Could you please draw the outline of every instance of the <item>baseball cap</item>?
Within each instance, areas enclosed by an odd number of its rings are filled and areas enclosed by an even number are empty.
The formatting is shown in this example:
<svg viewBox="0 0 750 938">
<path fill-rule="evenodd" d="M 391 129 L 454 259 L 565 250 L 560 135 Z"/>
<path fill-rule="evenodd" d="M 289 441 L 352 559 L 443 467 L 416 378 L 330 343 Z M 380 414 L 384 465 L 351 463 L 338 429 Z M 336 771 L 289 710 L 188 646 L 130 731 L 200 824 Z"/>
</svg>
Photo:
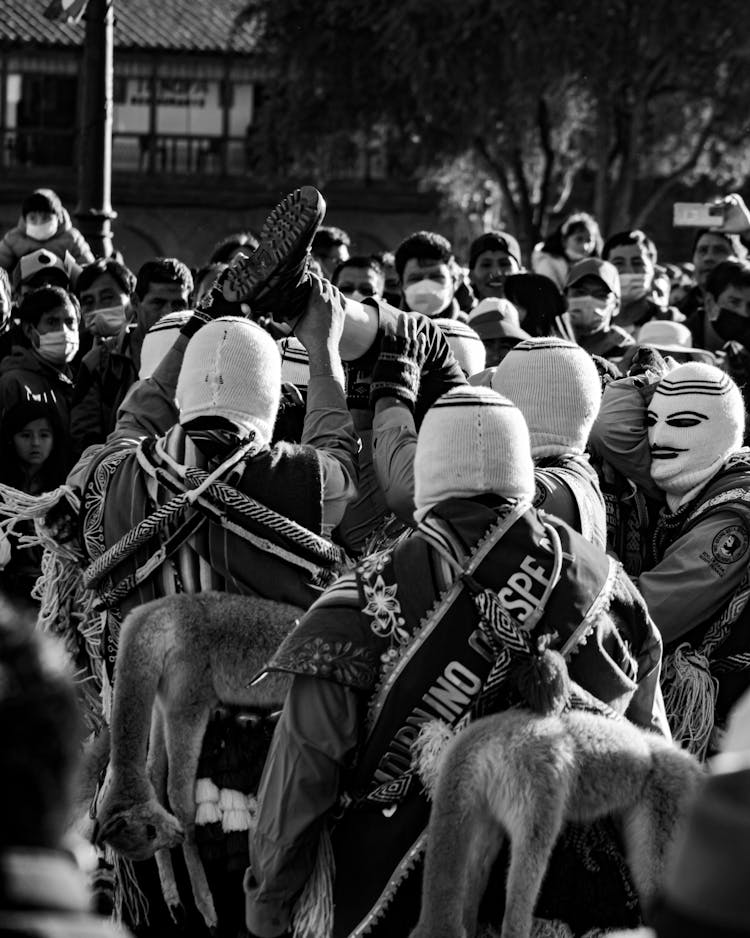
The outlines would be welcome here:
<svg viewBox="0 0 750 938">
<path fill-rule="evenodd" d="M 501 338 L 525 339 L 530 337 L 519 325 L 519 315 L 515 306 L 508 300 L 504 298 L 488 297 L 481 301 L 469 315 L 468 323 L 483 340 Z"/>
<path fill-rule="evenodd" d="M 607 261 L 597 258 L 587 258 L 578 262 L 571 267 L 565 285 L 565 290 L 589 275 L 600 279 L 619 299 L 621 294 L 619 274 L 616 267 Z"/>
<path fill-rule="evenodd" d="M 76 263 L 70 253 L 66 251 L 64 260 L 49 250 L 42 248 L 20 258 L 13 271 L 13 286 L 15 290 L 22 286 L 40 286 L 44 284 L 58 285 L 67 289 L 72 285 L 81 269 Z"/>
<path fill-rule="evenodd" d="M 490 231 L 483 234 L 474 239 L 469 248 L 469 270 L 474 267 L 480 255 L 487 251 L 504 251 L 522 267 L 522 256 L 518 240 L 508 232 L 502 231 Z"/>
</svg>

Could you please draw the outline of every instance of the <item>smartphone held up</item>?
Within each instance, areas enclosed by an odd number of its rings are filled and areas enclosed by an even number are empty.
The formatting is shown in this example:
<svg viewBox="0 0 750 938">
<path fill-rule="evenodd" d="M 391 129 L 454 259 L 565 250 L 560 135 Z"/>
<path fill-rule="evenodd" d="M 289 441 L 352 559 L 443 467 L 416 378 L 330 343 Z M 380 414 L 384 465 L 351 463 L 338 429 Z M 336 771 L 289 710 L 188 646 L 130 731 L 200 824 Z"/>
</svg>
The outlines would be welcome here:
<svg viewBox="0 0 750 938">
<path fill-rule="evenodd" d="M 678 227 L 711 228 L 723 227 L 728 206 L 724 203 L 706 203 L 676 202 L 673 207 L 673 226 Z"/>
</svg>

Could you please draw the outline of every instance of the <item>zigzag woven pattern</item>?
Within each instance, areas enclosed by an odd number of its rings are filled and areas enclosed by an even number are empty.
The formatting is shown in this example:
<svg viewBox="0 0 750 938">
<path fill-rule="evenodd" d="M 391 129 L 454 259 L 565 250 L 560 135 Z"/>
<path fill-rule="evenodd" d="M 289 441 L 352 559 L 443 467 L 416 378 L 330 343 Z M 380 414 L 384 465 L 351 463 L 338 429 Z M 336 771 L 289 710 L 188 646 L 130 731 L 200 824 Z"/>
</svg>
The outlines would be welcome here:
<svg viewBox="0 0 750 938">
<path fill-rule="evenodd" d="M 531 654 L 528 636 L 515 623 L 502 607 L 496 595 L 488 589 L 474 594 L 473 599 L 480 618 L 480 627 L 495 655 L 495 661 L 483 686 L 481 694 L 476 706 L 476 712 L 480 715 L 495 709 L 502 690 L 507 680 L 513 662 Z"/>
<path fill-rule="evenodd" d="M 253 521 L 275 533 L 279 537 L 311 555 L 327 567 L 343 563 L 344 554 L 340 549 L 297 523 L 264 506 L 231 486 L 217 481 L 207 487 L 195 507 L 204 507 L 223 517 L 227 508 L 232 509 L 249 521 Z M 87 588 L 92 588 L 139 548 L 148 542 L 191 505 L 190 490 L 185 490 L 158 508 L 88 566 L 84 573 L 84 582 Z M 185 481 L 191 489 L 197 489 L 208 479 L 209 473 L 191 467 L 185 471 Z M 167 474 L 163 468 L 154 464 L 141 447 L 138 453 L 139 463 L 153 475 Z M 171 488 L 184 488 L 183 481 L 170 475 Z M 281 549 L 288 559 L 294 560 L 294 556 Z M 276 545 L 267 543 L 268 549 L 273 550 Z"/>
<path fill-rule="evenodd" d="M 746 652 L 732 655 L 719 659 L 711 663 L 711 670 L 717 673 L 724 673 L 741 671 L 750 669 L 750 653 Z"/>
</svg>

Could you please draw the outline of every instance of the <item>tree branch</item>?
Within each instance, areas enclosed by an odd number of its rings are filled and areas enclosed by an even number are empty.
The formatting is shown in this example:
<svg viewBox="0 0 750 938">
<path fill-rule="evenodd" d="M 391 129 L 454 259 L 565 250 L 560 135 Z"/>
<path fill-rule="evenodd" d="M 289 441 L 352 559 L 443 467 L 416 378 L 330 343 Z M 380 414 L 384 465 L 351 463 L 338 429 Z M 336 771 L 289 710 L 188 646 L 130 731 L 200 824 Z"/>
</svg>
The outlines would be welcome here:
<svg viewBox="0 0 750 938">
<path fill-rule="evenodd" d="M 514 220 L 514 226 L 518 225 L 520 214 L 516 199 L 511 187 L 505 167 L 491 155 L 484 139 L 478 136 L 473 139 L 475 150 L 498 181 L 504 199 Z"/>
<path fill-rule="evenodd" d="M 678 183 L 683 175 L 695 166 L 703 151 L 714 126 L 714 116 L 713 111 L 702 128 L 688 157 L 677 167 L 663 179 L 638 212 L 633 223 L 634 227 L 642 227 L 650 215 L 674 185 Z"/>
<path fill-rule="evenodd" d="M 540 234 L 543 222 L 546 215 L 550 187 L 555 164 L 555 155 L 551 142 L 550 118 L 548 105 L 545 97 L 540 95 L 537 112 L 537 123 L 539 134 L 540 144 L 544 158 L 544 164 L 542 178 L 540 183 L 538 200 L 533 212 L 531 221 L 534 228 L 535 237 Z"/>
</svg>

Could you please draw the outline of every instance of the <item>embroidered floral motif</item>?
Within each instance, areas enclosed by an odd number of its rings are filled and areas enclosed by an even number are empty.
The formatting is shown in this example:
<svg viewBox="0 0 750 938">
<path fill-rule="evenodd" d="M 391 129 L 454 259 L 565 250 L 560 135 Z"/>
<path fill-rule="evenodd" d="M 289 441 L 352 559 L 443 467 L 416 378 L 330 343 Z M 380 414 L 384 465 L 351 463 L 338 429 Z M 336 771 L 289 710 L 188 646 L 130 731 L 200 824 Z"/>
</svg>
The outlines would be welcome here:
<svg viewBox="0 0 750 938">
<path fill-rule="evenodd" d="M 372 617 L 374 621 L 370 624 L 373 632 L 380 637 L 395 639 L 399 644 L 409 639 L 409 634 L 401 627 L 406 623 L 401 614 L 401 607 L 396 595 L 398 588 L 397 584 L 387 585 L 381 576 L 377 576 L 373 586 L 363 581 L 363 591 L 367 603 L 363 611 L 367 615 Z"/>
<path fill-rule="evenodd" d="M 298 642 L 287 640 L 271 661 L 273 668 L 299 674 L 306 674 L 326 679 L 330 679 L 349 686 L 362 689 L 371 689 L 377 674 L 377 666 L 371 651 L 348 641 L 332 641 L 317 637 Z"/>
<path fill-rule="evenodd" d="M 392 549 L 368 555 L 358 568 L 363 593 L 366 604 L 363 609 L 363 614 L 373 619 L 369 626 L 375 635 L 388 641 L 389 645 L 380 656 L 381 664 L 381 679 L 395 667 L 411 637 L 406 625 L 397 596 L 398 583 L 387 585 L 381 574 L 386 565 L 391 562 Z M 374 582 L 370 582 L 374 576 Z"/>
<path fill-rule="evenodd" d="M 364 579 L 368 580 L 376 573 L 381 573 L 385 567 L 391 560 L 392 548 L 371 553 L 364 557 L 358 566 L 357 571 Z"/>
<path fill-rule="evenodd" d="M 84 492 L 82 510 L 82 532 L 84 547 L 90 560 L 94 560 L 106 551 L 103 526 L 103 518 L 109 484 L 120 463 L 130 453 L 126 448 L 116 451 L 100 462 Z"/>
</svg>

